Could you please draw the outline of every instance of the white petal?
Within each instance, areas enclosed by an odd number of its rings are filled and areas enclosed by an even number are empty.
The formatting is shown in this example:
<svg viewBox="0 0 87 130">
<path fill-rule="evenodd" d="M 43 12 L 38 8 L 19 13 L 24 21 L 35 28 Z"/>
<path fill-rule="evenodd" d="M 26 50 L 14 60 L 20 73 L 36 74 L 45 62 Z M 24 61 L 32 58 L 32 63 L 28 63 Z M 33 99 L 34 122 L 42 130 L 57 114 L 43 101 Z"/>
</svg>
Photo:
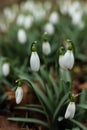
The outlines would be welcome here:
<svg viewBox="0 0 87 130">
<path fill-rule="evenodd" d="M 63 61 L 64 63 L 64 57 L 65 56 L 61 55 L 59 57 L 59 64 L 61 68 L 66 69 L 66 66 L 65 68 Z"/>
<path fill-rule="evenodd" d="M 44 31 L 48 33 L 49 35 L 53 35 L 55 31 L 53 24 L 49 22 L 50 23 L 47 23 L 44 27 Z"/>
<path fill-rule="evenodd" d="M 2 72 L 4 76 L 8 76 L 10 72 L 10 67 L 9 63 L 4 63 L 2 67 Z"/>
<path fill-rule="evenodd" d="M 30 59 L 30 66 L 33 71 L 38 71 L 40 67 L 40 60 L 38 55 L 37 52 L 32 52 Z"/>
<path fill-rule="evenodd" d="M 68 50 L 67 51 L 64 55 L 64 62 L 63 60 L 64 66 L 68 69 L 72 69 L 74 64 L 74 56 L 72 51 Z"/>
<path fill-rule="evenodd" d="M 17 105 L 18 104 L 22 101 L 23 95 L 23 91 L 21 87 L 19 87 L 16 89 L 15 96 Z"/>
<path fill-rule="evenodd" d="M 74 117 L 76 108 L 75 107 L 75 103 L 73 102 L 71 102 L 71 110 L 70 108 L 71 111 L 70 118 L 73 118 Z"/>
<path fill-rule="evenodd" d="M 17 35 L 19 43 L 24 44 L 27 40 L 27 38 L 25 30 L 22 29 L 18 30 L 18 31 Z"/>
<path fill-rule="evenodd" d="M 49 18 L 49 21 L 53 24 L 55 24 L 59 22 L 59 16 L 57 12 L 52 12 L 52 13 Z"/>
<path fill-rule="evenodd" d="M 75 102 L 70 102 L 67 108 L 65 113 L 65 117 L 66 119 L 69 118 L 73 118 L 75 113 L 75 108 L 76 110 L 75 106 Z"/>
<path fill-rule="evenodd" d="M 23 25 L 25 16 L 22 14 L 21 14 L 17 17 L 17 21 L 16 22 L 18 26 L 22 26 Z"/>
<path fill-rule="evenodd" d="M 32 26 L 33 22 L 33 17 L 29 15 L 27 16 L 26 16 L 23 24 L 24 24 L 25 29 L 28 29 Z"/>
<path fill-rule="evenodd" d="M 51 52 L 51 47 L 49 43 L 50 42 L 43 42 L 42 46 L 42 50 L 45 55 L 49 55 Z"/>
</svg>

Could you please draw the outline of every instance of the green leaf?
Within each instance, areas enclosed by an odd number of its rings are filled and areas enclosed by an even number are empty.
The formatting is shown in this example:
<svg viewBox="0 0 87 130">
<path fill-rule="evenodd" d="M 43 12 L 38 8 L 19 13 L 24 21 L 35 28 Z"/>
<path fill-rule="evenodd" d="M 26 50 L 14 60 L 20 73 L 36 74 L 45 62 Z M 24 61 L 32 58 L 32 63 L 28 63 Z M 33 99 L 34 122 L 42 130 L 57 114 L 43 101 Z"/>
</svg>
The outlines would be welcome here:
<svg viewBox="0 0 87 130">
<path fill-rule="evenodd" d="M 56 95 L 57 98 L 58 96 L 58 87 L 56 83 L 55 82 L 55 81 L 51 75 L 49 75 L 49 78 L 53 86 L 54 91 Z"/>
<path fill-rule="evenodd" d="M 80 128 L 83 130 L 87 130 L 87 126 L 86 128 L 84 125 L 77 121 L 73 119 L 70 119 L 71 122 L 75 124 Z"/>
<path fill-rule="evenodd" d="M 4 92 L 4 94 L 0 96 L 0 104 L 5 100 L 7 99 L 7 96 Z"/>
<path fill-rule="evenodd" d="M 50 88 L 51 87 L 46 84 L 46 91 L 47 89 L 46 93 L 47 91 L 47 96 L 50 102 L 51 106 L 53 105 L 54 101 L 54 95 L 52 89 Z M 53 108 L 53 107 L 52 106 L 52 108 Z"/>
<path fill-rule="evenodd" d="M 34 73 L 35 78 L 40 82 L 43 87 L 44 87 L 44 83 L 41 77 L 41 75 L 40 77 L 38 73 Z"/>
<path fill-rule="evenodd" d="M 31 107 L 34 108 L 32 107 L 37 108 L 41 108 L 42 110 L 42 106 L 37 104 L 29 104 L 25 106 L 27 107 Z"/>
<path fill-rule="evenodd" d="M 33 118 L 24 118 L 14 117 L 10 117 L 12 118 L 8 118 L 8 120 L 19 122 L 32 123 L 39 124 L 44 126 L 48 128 L 48 124 L 46 122 Z"/>
<path fill-rule="evenodd" d="M 45 93 L 44 91 L 43 93 L 42 89 L 41 91 L 39 87 L 38 89 L 38 86 L 37 86 L 30 80 L 26 77 L 22 78 L 19 80 L 24 81 L 28 83 L 29 83 L 34 90 L 38 98 L 40 98 L 40 100 L 42 103 L 43 104 L 44 103 L 49 112 L 52 113 L 52 108 L 49 100 Z"/>
<path fill-rule="evenodd" d="M 45 112 L 39 108 L 28 107 L 24 106 L 26 107 L 15 107 L 15 109 L 28 110 L 38 112 L 44 114 L 45 114 Z"/>
<path fill-rule="evenodd" d="M 87 104 L 78 104 L 77 106 L 84 109 L 87 109 Z"/>
</svg>

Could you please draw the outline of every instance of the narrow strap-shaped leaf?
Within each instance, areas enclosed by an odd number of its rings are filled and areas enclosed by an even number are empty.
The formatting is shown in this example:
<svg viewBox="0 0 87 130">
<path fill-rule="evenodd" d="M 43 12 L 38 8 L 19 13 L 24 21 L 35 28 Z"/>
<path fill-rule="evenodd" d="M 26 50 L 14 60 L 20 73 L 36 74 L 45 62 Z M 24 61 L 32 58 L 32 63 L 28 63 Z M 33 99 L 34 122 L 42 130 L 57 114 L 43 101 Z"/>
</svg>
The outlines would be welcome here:
<svg viewBox="0 0 87 130">
<path fill-rule="evenodd" d="M 70 121 L 77 125 L 77 126 L 83 130 L 87 130 L 87 127 L 86 127 L 78 121 L 74 120 L 75 119 L 70 119 Z"/>
<path fill-rule="evenodd" d="M 38 112 L 44 114 L 46 113 L 42 110 L 38 108 L 26 107 L 15 107 L 16 109 L 27 110 Z"/>
<path fill-rule="evenodd" d="M 63 96 L 56 109 L 53 116 L 53 122 L 58 115 L 58 113 L 64 103 L 67 98 L 69 94 L 68 92 L 67 94 Z"/>
<path fill-rule="evenodd" d="M 26 77 L 22 78 L 18 81 L 24 81 L 30 84 L 33 88 L 36 94 L 41 100 L 39 101 L 42 101 L 45 105 L 51 114 L 52 112 L 52 108 L 50 102 L 45 93 L 41 90 L 39 89 L 41 88 L 39 88 L 30 80 Z"/>
<path fill-rule="evenodd" d="M 8 118 L 8 120 L 19 122 L 32 123 L 39 124 L 44 126 L 48 128 L 48 124 L 45 122 L 44 121 L 33 118 L 24 118 L 14 117 L 10 117 L 12 118 Z"/>
<path fill-rule="evenodd" d="M 57 98 L 58 96 L 58 87 L 53 78 L 50 74 L 49 77 L 49 78 L 53 86 L 54 91 L 56 95 Z"/>
<path fill-rule="evenodd" d="M 84 109 L 87 109 L 87 104 L 78 104 L 77 106 Z"/>
<path fill-rule="evenodd" d="M 44 83 L 42 79 L 41 78 L 38 73 L 34 73 L 34 75 L 39 82 L 40 82 L 43 87 L 44 87 Z"/>
<path fill-rule="evenodd" d="M 38 108 L 41 108 L 42 110 L 42 106 L 37 104 L 27 104 L 26 107 Z"/>
<path fill-rule="evenodd" d="M 54 103 L 54 96 L 53 98 L 54 95 L 50 87 L 50 85 L 49 87 L 46 83 L 47 96 L 49 99 L 51 106 L 52 106 L 54 105 L 51 103 Z M 52 107 L 52 108 L 53 108 L 54 107 Z"/>
</svg>

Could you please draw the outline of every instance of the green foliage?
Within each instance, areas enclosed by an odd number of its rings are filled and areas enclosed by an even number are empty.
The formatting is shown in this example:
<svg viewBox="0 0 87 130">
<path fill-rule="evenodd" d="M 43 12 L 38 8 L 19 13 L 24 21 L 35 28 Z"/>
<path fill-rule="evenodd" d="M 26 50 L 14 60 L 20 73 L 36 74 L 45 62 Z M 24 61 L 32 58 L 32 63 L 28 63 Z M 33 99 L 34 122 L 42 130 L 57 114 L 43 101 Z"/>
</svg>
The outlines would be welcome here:
<svg viewBox="0 0 87 130">
<path fill-rule="evenodd" d="M 45 121 L 39 119 L 29 118 L 30 117 L 24 118 L 17 117 L 7 118 L 10 120 L 20 122 L 25 122 L 34 123 L 42 125 L 46 127 L 50 130 L 59 130 L 57 129 L 64 130 L 80 130 L 78 129 L 86 130 L 85 126 L 84 126 L 78 121 L 83 121 L 85 117 L 85 111 L 87 108 L 86 104 L 87 94 L 85 90 L 81 91 L 80 97 L 79 104 L 77 104 L 77 110 L 75 115 L 75 119 L 67 120 L 64 117 L 67 105 L 68 105 L 70 96 L 73 91 L 73 79 L 71 78 L 70 71 L 69 71 L 59 68 L 58 61 L 59 57 L 58 53 L 60 46 L 65 46 L 65 50 L 67 48 L 66 39 L 70 39 L 73 43 L 72 44 L 74 48 L 75 59 L 81 61 L 83 64 L 83 62 L 87 62 L 87 52 L 86 48 L 87 36 L 87 15 L 85 12 L 83 18 L 86 27 L 80 28 L 79 24 L 75 26 L 72 22 L 72 18 L 71 17 L 68 13 L 64 14 L 61 11 L 60 6 L 58 9 L 54 8 L 52 4 L 50 8 L 45 7 L 47 3 L 43 4 L 39 3 L 33 3 L 35 4 L 34 8 L 36 12 L 38 8 L 39 9 L 38 14 L 41 10 L 44 15 L 43 11 L 45 11 L 45 17 L 41 18 L 42 19 L 36 18 L 39 16 L 37 15 L 35 16 L 32 11 L 19 8 L 15 18 L 13 22 L 9 21 L 6 25 L 7 29 L 6 31 L 2 31 L 0 37 L 0 106 L 6 99 L 7 101 L 7 96 L 3 87 L 5 85 L 9 86 L 14 91 L 17 86 L 15 82 L 18 78 L 22 83 L 29 83 L 29 85 L 33 90 L 37 97 L 39 102 L 40 102 L 40 105 L 34 104 L 27 104 L 24 106 L 18 107 L 15 109 L 19 109 L 27 111 L 31 111 L 42 114 L 46 119 Z M 59 20 L 56 24 L 52 24 L 52 25 L 54 29 L 54 33 L 48 35 L 47 39 L 51 46 L 51 54 L 47 56 L 45 56 L 42 52 L 43 35 L 44 31 L 44 27 L 48 22 L 49 24 L 49 18 L 52 12 L 56 12 L 59 16 Z M 36 43 L 37 50 L 38 56 L 39 54 L 41 64 L 40 69 L 38 73 L 34 72 L 31 71 L 30 64 L 30 60 L 32 43 L 37 40 L 37 45 Z M 28 16 L 28 15 L 32 16 L 34 20 L 30 28 L 25 28 L 24 25 L 16 25 L 17 19 L 20 14 L 24 15 L 24 17 Z M 27 39 L 23 45 L 18 39 L 18 32 L 21 28 L 25 31 Z M 10 73 L 6 76 L 3 75 L 2 68 L 3 64 L 7 62 L 10 64 Z M 35 81 L 38 81 L 42 87 L 42 89 L 39 88 L 35 83 Z M 80 95 L 78 94 L 75 96 L 77 97 Z M 55 74 L 56 72 L 56 76 L 52 76 Z M 4 19 L 5 16 L 1 17 Z M 63 7 L 63 2 L 62 5 Z"/>
</svg>

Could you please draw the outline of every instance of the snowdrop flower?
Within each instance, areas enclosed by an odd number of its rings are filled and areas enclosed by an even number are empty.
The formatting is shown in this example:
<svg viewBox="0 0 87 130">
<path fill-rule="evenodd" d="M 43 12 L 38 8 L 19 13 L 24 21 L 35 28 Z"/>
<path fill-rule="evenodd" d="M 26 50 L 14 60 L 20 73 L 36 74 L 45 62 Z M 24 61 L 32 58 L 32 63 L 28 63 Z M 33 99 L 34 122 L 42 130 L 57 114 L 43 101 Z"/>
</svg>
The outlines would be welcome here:
<svg viewBox="0 0 87 130">
<path fill-rule="evenodd" d="M 42 50 L 45 55 L 49 55 L 51 52 L 51 47 L 48 41 L 44 41 L 42 45 Z"/>
<path fill-rule="evenodd" d="M 4 63 L 2 66 L 2 72 L 4 76 L 8 76 L 10 72 L 10 67 L 9 63 Z"/>
<path fill-rule="evenodd" d="M 26 1 L 21 3 L 20 6 L 21 11 L 27 11 L 31 12 L 35 9 L 36 3 L 35 5 L 34 1 L 30 1 L 28 0 Z"/>
<path fill-rule="evenodd" d="M 74 64 L 74 56 L 72 50 L 67 50 L 65 54 L 64 53 L 63 61 L 65 68 L 70 69 L 72 69 Z"/>
<path fill-rule="evenodd" d="M 79 1 L 75 1 L 71 3 L 68 9 L 69 9 L 69 12 L 68 12 L 71 17 L 75 15 L 75 13 L 79 13 L 77 12 L 81 11 L 81 6 Z"/>
<path fill-rule="evenodd" d="M 37 72 L 35 71 L 39 71 L 40 65 L 40 60 L 38 54 L 36 50 L 35 44 L 33 44 L 32 49 L 32 53 L 30 59 L 30 64 L 31 70 Z"/>
<path fill-rule="evenodd" d="M 25 43 L 27 40 L 27 38 L 25 30 L 21 29 L 19 30 L 18 30 L 17 34 L 18 40 L 21 44 L 25 44 Z"/>
<path fill-rule="evenodd" d="M 55 32 L 54 27 L 52 23 L 47 23 L 44 27 L 44 31 L 48 33 L 50 35 L 54 34 L 54 30 Z"/>
<path fill-rule="evenodd" d="M 25 17 L 24 22 L 23 24 L 25 29 L 28 29 L 32 26 L 33 22 L 33 17 L 29 15 Z"/>
<path fill-rule="evenodd" d="M 59 22 L 59 17 L 57 12 L 52 12 L 52 14 L 50 16 L 49 21 L 53 24 L 55 24 Z"/>
<path fill-rule="evenodd" d="M 47 32 L 45 32 L 43 36 L 43 37 L 42 50 L 43 54 L 48 55 L 51 53 L 51 48 L 50 44 L 47 39 L 48 39 L 47 34 Z"/>
<path fill-rule="evenodd" d="M 17 18 L 16 24 L 19 26 L 23 26 L 23 24 L 25 20 L 24 21 L 25 17 L 23 14 L 20 14 Z"/>
<path fill-rule="evenodd" d="M 16 102 L 18 104 L 22 101 L 23 95 L 23 91 L 22 87 L 17 87 L 15 94 Z"/>
<path fill-rule="evenodd" d="M 83 15 L 81 11 L 77 11 L 79 12 L 75 12 L 75 13 L 72 17 L 72 22 L 74 25 L 78 25 L 80 21 L 81 23 L 82 19 L 82 15 Z"/>
<path fill-rule="evenodd" d="M 75 107 L 75 102 L 70 102 L 67 108 L 65 113 L 65 117 L 66 119 L 71 118 L 73 118 L 75 114 L 76 106 Z"/>
<path fill-rule="evenodd" d="M 72 45 L 69 45 L 68 49 L 67 50 L 63 56 L 63 54 L 61 51 L 59 58 L 59 64 L 61 68 L 66 69 L 72 69 L 74 64 L 74 55 L 72 49 Z"/>
</svg>

